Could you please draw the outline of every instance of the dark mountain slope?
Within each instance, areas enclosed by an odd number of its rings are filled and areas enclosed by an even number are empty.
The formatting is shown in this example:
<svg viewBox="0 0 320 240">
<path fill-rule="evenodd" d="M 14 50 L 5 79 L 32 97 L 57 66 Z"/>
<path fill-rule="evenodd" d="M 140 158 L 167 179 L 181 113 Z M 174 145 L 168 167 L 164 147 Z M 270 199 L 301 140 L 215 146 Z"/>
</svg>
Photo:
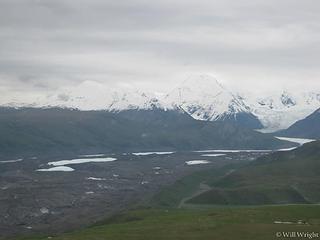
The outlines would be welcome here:
<svg viewBox="0 0 320 240">
<path fill-rule="evenodd" d="M 227 204 L 277 204 L 300 203 L 320 203 L 320 141 L 305 144 L 305 145 L 295 150 L 288 152 L 277 152 L 261 158 L 242 168 L 225 176 L 212 184 L 213 189 L 191 200 L 194 203 Z"/>
<path fill-rule="evenodd" d="M 319 109 L 304 119 L 298 121 L 287 129 L 279 132 L 276 134 L 280 136 L 291 137 L 307 138 L 314 139 L 320 139 L 320 109 Z"/>
<path fill-rule="evenodd" d="M 227 114 L 222 116 L 220 120 L 217 121 L 223 121 L 243 127 L 250 129 L 263 129 L 263 126 L 259 119 L 254 115 L 252 113 L 244 112 L 240 112 L 233 115 L 229 115 Z"/>
<path fill-rule="evenodd" d="M 256 149 L 270 149 L 293 146 L 291 143 L 280 141 L 271 136 L 262 134 L 248 129 L 244 129 L 229 123 L 198 121 L 186 114 L 175 111 L 151 110 L 139 111 L 135 110 L 112 113 L 104 111 L 82 111 L 56 108 L 45 109 L 26 108 L 22 109 L 0 108 L 0 142 L 1 156 L 21 156 L 39 154 L 71 154 L 119 151 L 121 152 L 130 151 L 165 150 L 187 150 L 207 148 Z"/>
</svg>

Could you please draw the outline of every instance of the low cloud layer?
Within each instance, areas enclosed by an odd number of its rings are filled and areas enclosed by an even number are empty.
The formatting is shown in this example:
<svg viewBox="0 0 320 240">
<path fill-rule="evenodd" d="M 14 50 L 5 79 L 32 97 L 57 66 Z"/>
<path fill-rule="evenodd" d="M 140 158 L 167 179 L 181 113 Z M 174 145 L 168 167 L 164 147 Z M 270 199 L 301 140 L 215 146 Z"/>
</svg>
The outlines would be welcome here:
<svg viewBox="0 0 320 240">
<path fill-rule="evenodd" d="M 0 92 L 4 99 L 21 93 L 32 96 L 49 93 L 63 87 L 77 85 L 86 80 L 95 81 L 109 86 L 133 86 L 152 91 L 167 91 L 185 78 L 188 74 L 196 72 L 213 74 L 222 82 L 235 88 L 255 89 L 296 88 L 306 87 L 311 88 L 319 88 L 320 38 L 320 2 L 312 0 L 285 0 L 227 1 L 209 0 L 200 1 L 192 0 L 165 0 L 161 1 L 127 0 L 118 1 L 100 0 L 87 1 L 83 0 L 1 0 L 0 5 Z"/>
</svg>

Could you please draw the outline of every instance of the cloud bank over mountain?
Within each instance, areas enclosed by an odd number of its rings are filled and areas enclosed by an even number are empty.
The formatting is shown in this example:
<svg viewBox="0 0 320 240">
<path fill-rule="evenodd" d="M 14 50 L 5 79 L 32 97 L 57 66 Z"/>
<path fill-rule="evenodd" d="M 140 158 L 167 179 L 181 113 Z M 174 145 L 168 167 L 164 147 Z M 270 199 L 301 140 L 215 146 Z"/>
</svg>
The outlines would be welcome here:
<svg viewBox="0 0 320 240">
<path fill-rule="evenodd" d="M 23 94 L 26 99 L 50 93 L 62 88 L 79 85 L 86 81 L 93 81 L 108 87 L 132 87 L 153 91 L 166 92 L 185 78 L 190 73 L 212 73 L 224 84 L 236 88 L 245 88 L 251 90 L 264 89 L 291 88 L 295 89 L 303 87 L 313 88 L 318 87 L 319 73 L 318 67 L 320 52 L 320 17 L 318 13 L 320 9 L 320 3 L 308 0 L 303 2 L 298 0 L 268 1 L 259 0 L 254 2 L 246 0 L 234 1 L 209 1 L 181 0 L 166 1 L 125 0 L 120 2 L 96 0 L 89 1 L 77 0 L 50 0 L 46 1 L 34 0 L 19 1 L 3 0 L 0 4 L 0 101 Z"/>
</svg>

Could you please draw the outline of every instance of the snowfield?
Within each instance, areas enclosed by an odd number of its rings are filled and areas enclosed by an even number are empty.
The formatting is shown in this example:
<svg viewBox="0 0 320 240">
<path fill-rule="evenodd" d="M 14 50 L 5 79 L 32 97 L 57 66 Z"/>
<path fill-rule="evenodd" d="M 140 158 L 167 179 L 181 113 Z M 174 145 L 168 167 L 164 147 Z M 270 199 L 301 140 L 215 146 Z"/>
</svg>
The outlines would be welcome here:
<svg viewBox="0 0 320 240">
<path fill-rule="evenodd" d="M 69 172 L 74 171 L 74 169 L 70 167 L 64 166 L 58 166 L 60 167 L 55 167 L 47 169 L 38 169 L 35 171 L 42 172 L 57 172 L 55 171 Z"/>
<path fill-rule="evenodd" d="M 240 152 L 247 153 L 262 153 L 266 152 L 266 153 L 274 151 L 272 150 L 201 150 L 199 151 L 195 151 L 193 152 L 202 153 L 242 153 Z"/>
<path fill-rule="evenodd" d="M 297 143 L 301 145 L 315 141 L 317 140 L 313 139 L 310 139 L 296 138 L 280 137 L 276 137 L 277 139 L 291 142 Z"/>
<path fill-rule="evenodd" d="M 15 160 L 8 160 L 0 161 L 0 163 L 13 163 L 23 161 L 23 159 L 17 159 Z"/>
<path fill-rule="evenodd" d="M 158 155 L 169 155 L 175 153 L 173 152 L 135 152 L 137 153 L 132 153 L 133 155 L 138 156 L 146 156 L 155 154 Z"/>
<path fill-rule="evenodd" d="M 50 162 L 49 161 L 48 165 L 57 166 L 61 166 L 75 164 L 89 163 L 92 162 L 98 163 L 105 162 L 110 162 L 118 160 L 116 159 L 118 158 L 113 158 L 107 157 L 109 158 L 89 158 L 79 159 L 65 160 Z"/>
<path fill-rule="evenodd" d="M 88 179 L 86 180 L 100 181 L 104 181 L 107 179 L 103 178 L 89 177 L 85 179 Z"/>
</svg>

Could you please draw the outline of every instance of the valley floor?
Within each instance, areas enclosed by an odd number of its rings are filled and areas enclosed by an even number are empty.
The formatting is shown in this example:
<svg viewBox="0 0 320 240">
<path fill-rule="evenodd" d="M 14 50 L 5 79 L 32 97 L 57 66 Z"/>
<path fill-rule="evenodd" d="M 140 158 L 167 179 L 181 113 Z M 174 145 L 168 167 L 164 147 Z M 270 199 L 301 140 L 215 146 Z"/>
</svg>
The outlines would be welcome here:
<svg viewBox="0 0 320 240">
<path fill-rule="evenodd" d="M 200 152 L 179 152 L 164 154 L 121 154 L 101 156 L 80 156 L 81 159 L 88 158 L 89 163 L 83 163 L 68 165 L 75 171 L 67 172 L 57 172 L 35 171 L 39 169 L 53 168 L 46 163 L 62 160 L 50 157 L 44 158 L 40 157 L 13 161 L 1 160 L 0 177 L 0 239 L 22 235 L 45 233 L 49 234 L 53 233 L 57 234 L 85 227 L 98 221 L 139 206 L 145 206 L 152 196 L 168 186 L 177 184 L 181 192 L 177 194 L 176 188 L 166 194 L 160 193 L 159 199 L 164 201 L 160 204 L 175 206 L 183 198 L 196 191 L 204 176 L 216 174 L 218 169 L 234 164 L 240 165 L 248 162 L 266 153 L 257 153 L 235 152 L 227 153 L 217 156 L 205 156 Z M 107 162 L 90 162 L 94 158 L 112 157 L 118 160 Z M 191 174 L 191 178 L 185 184 L 182 180 L 182 188 L 179 184 L 179 180 Z M 206 164 L 187 165 L 191 161 L 200 161 L 206 161 Z M 159 203 L 152 201 L 152 206 L 158 209 Z M 207 175 L 203 175 L 203 171 L 207 171 Z"/>
<path fill-rule="evenodd" d="M 87 158 L 79 163 L 72 165 L 73 172 L 36 172 L 38 168 L 48 168 L 49 159 L 32 159 L 20 161 L 3 162 L 0 177 L 1 196 L 0 201 L 0 240 L 43 240 L 47 239 L 66 240 L 159 240 L 165 239 L 238 240 L 300 239 L 320 239 L 320 205 L 311 204 L 287 205 L 263 205 L 263 201 L 257 205 L 243 206 L 239 200 L 238 205 L 232 205 L 232 201 L 222 205 L 207 205 L 194 200 L 206 192 L 210 192 L 218 181 L 240 171 L 257 158 L 269 153 L 264 151 L 257 152 L 221 151 L 204 150 L 199 152 L 141 153 L 109 155 L 117 160 L 106 162 L 91 162 L 107 156 L 81 156 Z M 283 196 L 281 191 L 274 197 Z M 54 161 L 56 165 L 62 161 Z"/>
</svg>

